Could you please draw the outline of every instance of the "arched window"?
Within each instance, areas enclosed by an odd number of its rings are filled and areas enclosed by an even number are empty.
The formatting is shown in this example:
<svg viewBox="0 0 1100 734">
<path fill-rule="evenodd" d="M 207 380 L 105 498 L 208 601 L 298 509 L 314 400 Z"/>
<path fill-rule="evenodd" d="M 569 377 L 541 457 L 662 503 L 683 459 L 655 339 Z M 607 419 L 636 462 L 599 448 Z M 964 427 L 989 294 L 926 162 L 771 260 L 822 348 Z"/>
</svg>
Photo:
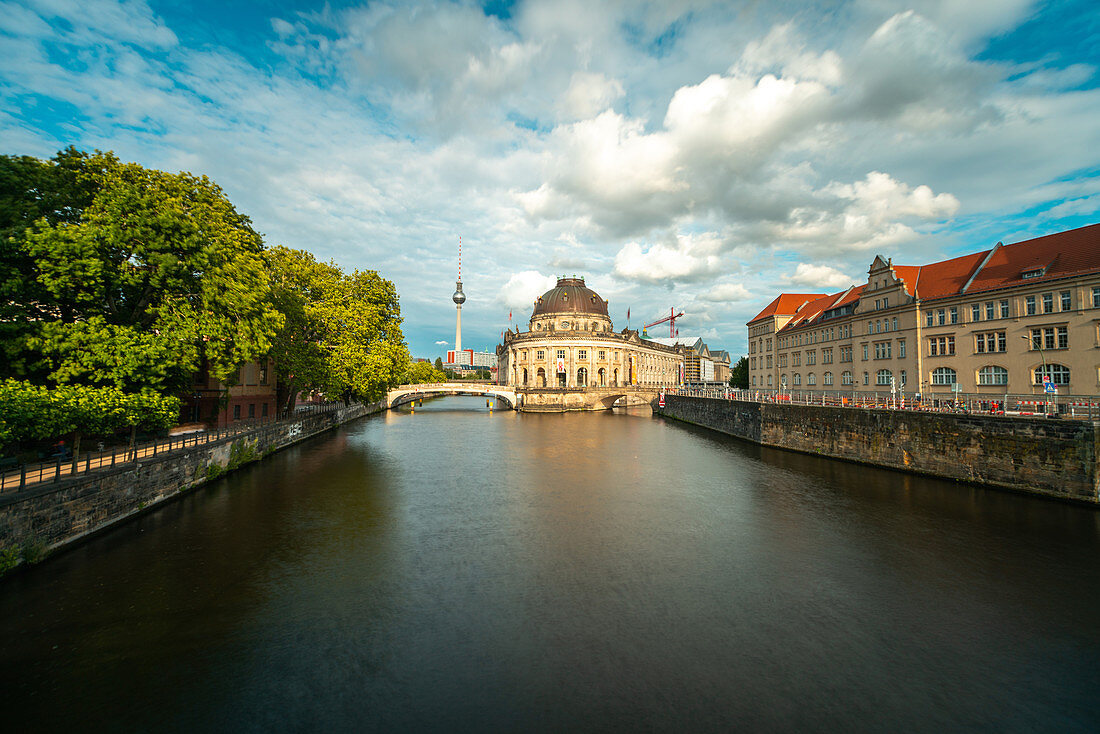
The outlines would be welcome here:
<svg viewBox="0 0 1100 734">
<path fill-rule="evenodd" d="M 522 383 L 525 387 L 528 383 L 528 371 L 525 367 L 522 371 Z"/>
<path fill-rule="evenodd" d="M 797 386 L 801 385 L 801 377 L 799 373 L 794 373 L 793 378 L 793 385 Z"/>
<path fill-rule="evenodd" d="M 544 369 L 540 367 L 537 371 L 536 376 L 536 384 L 540 387 L 546 387 L 546 373 Z"/>
<path fill-rule="evenodd" d="M 876 385 L 884 386 L 888 386 L 891 384 L 892 372 L 887 369 L 879 369 L 876 374 Z"/>
<path fill-rule="evenodd" d="M 827 386 L 833 385 L 833 375 L 830 371 L 823 374 L 823 384 Z"/>
<path fill-rule="evenodd" d="M 598 384 L 602 387 L 606 386 L 606 371 L 603 367 L 598 370 Z"/>
<path fill-rule="evenodd" d="M 931 381 L 933 385 L 950 385 L 957 382 L 957 374 L 955 370 L 947 367 L 939 367 L 932 371 L 931 376 Z"/>
<path fill-rule="evenodd" d="M 588 378 L 587 368 L 582 367 L 577 370 L 577 376 L 576 384 L 578 387 L 582 387 L 587 386 L 587 376 Z"/>
<path fill-rule="evenodd" d="M 978 385 L 1008 385 L 1008 370 L 999 366 L 985 366 L 980 369 L 978 373 Z"/>
<path fill-rule="evenodd" d="M 851 386 L 853 383 L 853 379 L 851 371 L 844 371 L 842 374 L 842 385 Z"/>
<path fill-rule="evenodd" d="M 807 377 L 807 385 L 816 385 L 816 377 L 814 373 L 809 373 Z"/>
<path fill-rule="evenodd" d="M 1051 376 L 1051 381 L 1056 385 L 1068 385 L 1070 382 L 1070 369 L 1060 364 L 1050 364 L 1046 366 L 1045 374 Z M 1043 385 L 1044 367 L 1039 365 L 1034 371 L 1034 384 L 1039 385 Z"/>
<path fill-rule="evenodd" d="M 780 379 L 780 385 L 783 386 L 790 384 L 786 373 L 782 373 Z"/>
</svg>

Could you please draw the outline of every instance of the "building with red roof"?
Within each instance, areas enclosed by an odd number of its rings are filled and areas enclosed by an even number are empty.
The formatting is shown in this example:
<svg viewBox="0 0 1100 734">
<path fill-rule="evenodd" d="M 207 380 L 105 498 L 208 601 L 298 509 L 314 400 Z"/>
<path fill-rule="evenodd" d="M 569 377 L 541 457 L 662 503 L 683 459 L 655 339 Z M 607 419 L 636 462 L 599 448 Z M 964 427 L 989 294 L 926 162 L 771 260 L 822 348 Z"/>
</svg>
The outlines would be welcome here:
<svg viewBox="0 0 1100 734">
<path fill-rule="evenodd" d="M 869 266 L 867 282 L 833 294 L 780 294 L 748 323 L 750 387 L 765 390 L 887 393 L 947 397 L 956 392 L 984 394 L 1040 394 L 1048 381 L 1062 394 L 1100 395 L 1100 223 L 1009 245 L 999 243 L 987 250 L 924 265 L 898 265 L 877 256 Z"/>
</svg>

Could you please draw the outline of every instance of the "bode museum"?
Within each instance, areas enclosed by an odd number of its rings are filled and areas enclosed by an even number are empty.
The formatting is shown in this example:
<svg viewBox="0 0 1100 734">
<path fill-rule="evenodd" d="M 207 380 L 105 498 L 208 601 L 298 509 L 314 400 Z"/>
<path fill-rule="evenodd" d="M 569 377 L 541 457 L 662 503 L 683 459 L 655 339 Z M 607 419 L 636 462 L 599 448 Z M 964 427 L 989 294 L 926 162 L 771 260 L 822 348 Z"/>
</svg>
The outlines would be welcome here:
<svg viewBox="0 0 1100 734">
<path fill-rule="evenodd" d="M 547 389 L 556 393 L 590 391 L 611 393 L 610 388 L 656 389 L 660 387 L 677 385 L 681 380 L 685 354 L 683 347 L 673 347 L 642 339 L 636 331 L 626 329 L 615 333 L 608 311 L 608 302 L 586 286 L 583 278 L 561 277 L 555 287 L 536 299 L 527 332 L 506 330 L 503 343 L 497 347 L 498 369 L 506 384 L 521 391 Z M 610 407 L 610 404 L 586 405 L 582 399 L 575 405 L 561 405 L 557 407 Z"/>
</svg>

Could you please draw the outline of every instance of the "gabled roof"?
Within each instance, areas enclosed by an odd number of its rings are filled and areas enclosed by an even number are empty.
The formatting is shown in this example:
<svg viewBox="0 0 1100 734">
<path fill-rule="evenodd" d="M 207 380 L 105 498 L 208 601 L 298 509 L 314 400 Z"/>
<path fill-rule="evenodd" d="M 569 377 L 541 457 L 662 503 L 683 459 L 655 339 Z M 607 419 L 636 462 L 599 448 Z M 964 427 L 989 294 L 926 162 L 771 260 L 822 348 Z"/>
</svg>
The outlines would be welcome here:
<svg viewBox="0 0 1100 734">
<path fill-rule="evenodd" d="M 806 294 L 782 293 L 748 323 L 751 324 L 766 317 L 777 315 L 793 315 L 806 303 L 825 296 L 825 294 Z"/>
<path fill-rule="evenodd" d="M 972 293 L 1028 283 L 1038 282 L 1100 271 L 1100 223 L 1000 247 L 976 276 L 966 293 Z M 1040 271 L 1039 275 L 1025 279 L 1022 273 Z"/>
</svg>

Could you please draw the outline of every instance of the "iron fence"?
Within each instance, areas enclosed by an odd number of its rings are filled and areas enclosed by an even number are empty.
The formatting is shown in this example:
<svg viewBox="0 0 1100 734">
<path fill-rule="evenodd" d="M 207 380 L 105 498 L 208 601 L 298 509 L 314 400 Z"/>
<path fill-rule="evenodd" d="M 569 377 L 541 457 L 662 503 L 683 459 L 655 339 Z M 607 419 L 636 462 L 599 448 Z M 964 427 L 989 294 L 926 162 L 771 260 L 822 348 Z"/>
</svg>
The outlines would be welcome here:
<svg viewBox="0 0 1100 734">
<path fill-rule="evenodd" d="M 31 485 L 47 482 L 54 483 L 82 474 L 110 468 L 115 466 L 219 441 L 234 436 L 249 435 L 301 420 L 305 416 L 334 412 L 341 406 L 340 402 L 298 405 L 290 417 L 282 418 L 239 419 L 231 425 L 213 430 L 197 429 L 192 432 L 162 437 L 130 446 L 105 448 L 87 452 L 81 451 L 78 456 L 55 455 L 39 462 L 19 464 L 8 458 L 9 467 L 0 476 L 0 493 L 19 491 Z"/>
<path fill-rule="evenodd" d="M 973 413 L 1028 417 L 1043 416 L 1073 419 L 1100 420 L 1100 395 L 1056 395 L 968 393 L 951 391 L 918 393 L 910 392 L 804 391 L 800 390 L 786 391 L 745 390 L 734 388 L 668 388 L 665 393 L 689 396 L 752 402 L 826 406 L 860 409 L 886 409 L 928 412 Z"/>
</svg>

